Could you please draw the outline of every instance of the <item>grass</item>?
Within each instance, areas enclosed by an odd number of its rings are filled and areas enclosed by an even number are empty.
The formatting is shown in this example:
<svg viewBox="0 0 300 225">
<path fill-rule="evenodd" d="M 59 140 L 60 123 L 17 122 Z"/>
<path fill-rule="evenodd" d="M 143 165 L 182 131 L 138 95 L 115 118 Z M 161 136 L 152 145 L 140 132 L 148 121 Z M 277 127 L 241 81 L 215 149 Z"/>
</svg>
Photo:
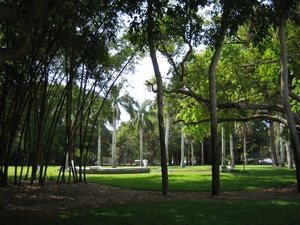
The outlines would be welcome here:
<svg viewBox="0 0 300 225">
<path fill-rule="evenodd" d="M 267 200 L 235 201 L 214 201 L 180 202 L 138 203 L 140 204 L 128 204 L 102 207 L 89 210 L 78 211 L 29 223 L 35 225 L 41 224 L 46 225 L 54 224 L 75 225 L 91 225 L 97 224 L 114 225 L 116 224 L 121 225 L 138 224 L 151 225 L 163 225 L 176 224 L 181 225 L 185 224 L 210 225 L 230 225 L 241 224 L 245 225 L 260 224 L 269 225 L 278 224 L 293 225 L 300 224 L 300 217 L 297 216 L 300 210 L 300 200 Z"/>
<path fill-rule="evenodd" d="M 30 222 L 30 224 L 44 224 L 42 225 L 55 224 L 73 225 L 80 224 L 90 225 L 102 223 L 107 225 L 114 224 L 153 224 L 157 225 L 166 224 L 208 224 L 206 225 L 215 224 L 241 224 L 245 225 L 256 224 L 286 224 L 284 225 L 300 224 L 300 217 L 295 216 L 300 212 L 300 201 L 297 199 L 288 199 L 284 200 L 235 200 L 221 201 L 217 200 L 211 201 L 160 202 L 127 204 L 101 207 L 88 210 L 77 211 L 36 221 L 36 223 Z M 221 187 L 222 191 L 229 190 L 249 190 L 273 187 L 291 183 L 295 183 L 295 170 L 279 167 L 275 168 L 269 165 L 255 166 L 248 165 L 245 172 L 242 166 L 236 166 L 237 171 L 232 173 L 226 172 L 220 172 Z M 207 166 L 188 166 L 184 168 L 176 167 L 169 167 L 169 187 L 171 191 L 209 191 L 211 188 L 211 167 Z M 149 190 L 161 190 L 161 174 L 158 167 L 151 167 L 152 172 L 143 174 L 87 174 L 87 181 L 93 183 L 98 183 L 127 188 Z M 54 180 L 57 176 L 57 167 L 49 167 L 48 172 Z"/>
<path fill-rule="evenodd" d="M 241 190 L 251 190 L 274 187 L 296 182 L 295 173 L 295 169 L 289 169 L 285 167 L 273 167 L 269 165 L 248 165 L 244 171 L 242 165 L 238 165 L 235 172 L 220 172 L 221 189 L 224 190 L 234 191 Z M 150 190 L 162 190 L 161 172 L 159 172 L 160 167 L 156 166 L 157 167 L 150 167 L 152 172 L 151 173 L 133 174 L 86 174 L 87 182 L 103 184 L 133 189 Z M 183 168 L 176 166 L 170 166 L 168 175 L 169 183 L 169 191 L 211 191 L 211 166 L 187 166 Z M 48 178 L 55 181 L 58 175 L 57 171 L 59 167 L 48 167 Z M 13 177 L 13 166 L 9 170 L 9 177 Z M 69 176 L 67 172 L 65 176 Z"/>
<path fill-rule="evenodd" d="M 261 166 L 256 165 L 252 166 L 247 166 L 245 172 L 242 166 L 236 166 L 236 172 L 220 172 L 221 190 L 250 190 L 266 188 L 280 186 L 286 184 L 295 182 L 295 170 L 280 167 L 276 168 L 269 165 L 263 165 Z M 169 178 L 169 189 L 172 191 L 195 191 L 199 190 L 204 191 L 211 191 L 211 176 L 210 167 L 206 166 L 195 166 L 193 167 L 185 167 L 184 169 L 179 167 L 169 167 L 168 180 Z M 156 171 L 149 174 L 125 174 L 113 175 L 105 174 L 101 175 L 97 174 L 91 174 L 87 175 L 87 180 L 88 182 L 105 184 L 115 186 L 134 189 L 151 190 L 161 190 L 161 173 L 157 172 L 159 168 L 157 167 L 151 167 L 152 171 Z M 199 170 L 202 172 L 192 172 L 195 170 Z M 184 170 L 187 172 L 179 172 Z"/>
</svg>

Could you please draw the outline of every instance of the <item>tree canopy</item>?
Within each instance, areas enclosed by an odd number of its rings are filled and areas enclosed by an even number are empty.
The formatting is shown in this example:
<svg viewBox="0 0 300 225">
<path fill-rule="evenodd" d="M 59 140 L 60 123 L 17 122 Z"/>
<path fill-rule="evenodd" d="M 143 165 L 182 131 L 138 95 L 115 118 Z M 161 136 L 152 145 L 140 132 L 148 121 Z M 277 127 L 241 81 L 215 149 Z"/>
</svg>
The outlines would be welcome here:
<svg viewBox="0 0 300 225">
<path fill-rule="evenodd" d="M 32 166 L 31 178 L 33 183 L 39 168 L 38 178 L 41 185 L 45 182 L 47 167 L 51 162 L 59 160 L 62 167 L 58 182 L 66 182 L 65 173 L 69 172 L 68 181 L 86 181 L 83 171 L 74 169 L 73 162 L 81 167 L 93 162 L 94 148 L 98 133 L 99 117 L 108 119 L 113 98 L 116 102 L 116 89 L 120 88 L 120 77 L 128 73 L 134 73 L 135 62 L 146 55 L 151 57 L 155 82 L 147 82 L 157 94 L 157 121 L 152 117 L 153 122 L 159 129 L 152 143 L 159 143 L 163 182 L 163 194 L 167 195 L 168 188 L 167 165 L 167 159 L 164 122 L 165 111 L 172 116 L 174 123 L 185 123 L 184 131 L 200 142 L 204 138 L 210 137 L 211 164 L 213 172 L 212 195 L 220 195 L 219 169 L 220 157 L 219 143 L 220 123 L 226 123 L 233 130 L 236 122 L 259 121 L 271 121 L 280 123 L 289 129 L 296 167 L 297 188 L 300 192 L 300 149 L 298 135 L 300 123 L 299 106 L 299 0 L 283 1 L 276 0 L 268 1 L 253 0 L 237 1 L 211 1 L 207 0 L 161 1 L 79 1 L 75 3 L 69 1 L 51 0 L 42 2 L 36 1 L 9 1 L 0 3 L 0 40 L 1 46 L 0 53 L 0 105 L 0 164 L 1 184 L 6 187 L 8 165 Z M 120 99 L 123 105 L 127 105 L 132 115 L 138 110 L 131 96 L 126 94 L 126 98 Z M 125 146 L 119 161 L 128 161 L 128 155 L 135 154 L 123 138 L 119 139 Z M 161 74 L 158 55 L 165 57 L 171 67 L 167 74 Z M 126 130 L 133 132 L 128 127 L 122 128 L 122 134 L 126 135 Z M 262 141 L 256 138 L 257 145 L 262 145 Z M 15 183 L 20 182 L 16 175 Z"/>
</svg>

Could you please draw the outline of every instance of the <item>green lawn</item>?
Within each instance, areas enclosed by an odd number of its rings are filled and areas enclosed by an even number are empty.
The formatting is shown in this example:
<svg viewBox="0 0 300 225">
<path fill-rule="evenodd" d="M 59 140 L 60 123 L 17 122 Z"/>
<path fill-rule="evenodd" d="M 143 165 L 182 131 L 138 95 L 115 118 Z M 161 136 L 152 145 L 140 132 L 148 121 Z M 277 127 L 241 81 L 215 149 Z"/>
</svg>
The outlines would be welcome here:
<svg viewBox="0 0 300 225">
<path fill-rule="evenodd" d="M 221 190 L 250 190 L 274 187 L 296 182 L 295 173 L 295 169 L 289 169 L 286 167 L 273 167 L 270 165 L 248 165 L 244 171 L 242 165 L 238 165 L 235 172 L 220 172 Z M 87 182 L 94 183 L 104 184 L 126 188 L 146 190 L 161 190 L 162 187 L 161 182 L 161 176 L 160 167 L 157 166 L 153 166 L 150 173 L 128 174 L 87 174 L 86 176 Z M 183 168 L 175 166 L 168 167 L 169 190 L 174 191 L 211 191 L 211 166 L 187 166 Z M 48 178 L 55 181 L 58 175 L 59 166 L 53 167 L 54 166 L 48 168 L 48 173 L 47 171 Z M 9 177 L 13 177 L 13 167 L 10 167 L 9 172 Z M 69 172 L 65 174 L 68 176 Z"/>
<path fill-rule="evenodd" d="M 249 224 L 282 224 L 289 225 L 300 224 L 300 217 L 298 216 L 300 209 L 300 201 L 297 199 L 287 199 L 283 200 L 227 200 L 199 201 L 139 203 L 108 206 L 73 212 L 66 214 L 44 219 L 31 224 L 59 224 L 70 225 L 83 224 L 87 225 L 100 224 L 110 225 L 111 224 L 147 224 L 153 224 L 157 225 L 164 224 L 222 224 L 241 224 L 245 225 Z M 273 187 L 279 186 L 291 183 L 295 183 L 295 169 L 291 169 L 278 167 L 275 168 L 269 165 L 249 165 L 244 172 L 243 166 L 236 166 L 237 171 L 232 173 L 226 172 L 220 172 L 221 187 L 222 191 L 229 190 L 249 190 Z M 143 174 L 120 174 L 116 175 L 106 174 L 87 174 L 87 181 L 89 182 L 117 186 L 127 188 L 149 190 L 161 190 L 161 172 L 159 172 L 159 167 L 151 167 L 152 172 Z M 209 191 L 211 188 L 211 176 L 210 167 L 206 166 L 188 166 L 184 168 L 176 167 L 169 167 L 169 186 L 171 191 L 179 190 L 190 191 Z M 57 176 L 57 167 L 50 167 L 48 171 L 48 176 L 55 180 Z"/>
<path fill-rule="evenodd" d="M 137 224 L 148 225 L 167 225 L 174 224 L 182 225 L 186 224 L 209 225 L 237 225 L 235 224 L 251 225 L 255 224 L 272 225 L 276 224 L 293 225 L 300 224 L 300 219 L 299 215 L 300 207 L 300 201 L 296 200 L 276 200 L 222 201 L 214 200 L 216 201 L 174 202 L 144 203 L 136 204 L 129 204 L 109 206 L 74 212 L 37 221 L 35 223 L 31 222 L 30 225 L 37 225 L 41 224 L 46 225 L 58 224 L 71 225 L 79 225 L 83 224 L 88 225 L 102 224 L 109 225 L 133 225 Z"/>
<path fill-rule="evenodd" d="M 264 165 L 260 166 L 256 165 L 250 165 L 252 166 L 247 166 L 245 171 L 243 170 L 243 166 L 236 166 L 236 172 L 221 172 L 220 174 L 221 186 L 222 190 L 249 190 L 273 187 L 295 182 L 295 169 L 290 169 L 278 167 L 274 168 L 269 165 Z M 148 174 L 119 174 L 115 175 L 107 174 L 91 174 L 87 175 L 87 182 L 98 183 L 127 188 L 149 190 L 161 190 L 161 174 L 158 169 L 160 167 L 151 167 L 152 172 Z M 211 167 L 205 166 L 196 166 L 192 167 L 190 166 L 185 168 L 175 167 L 169 167 L 169 189 L 172 190 L 194 191 L 198 190 L 207 191 L 211 190 L 211 173 L 210 171 Z M 185 170 L 190 172 L 175 172 Z M 191 172 L 196 170 L 197 172 Z"/>
</svg>

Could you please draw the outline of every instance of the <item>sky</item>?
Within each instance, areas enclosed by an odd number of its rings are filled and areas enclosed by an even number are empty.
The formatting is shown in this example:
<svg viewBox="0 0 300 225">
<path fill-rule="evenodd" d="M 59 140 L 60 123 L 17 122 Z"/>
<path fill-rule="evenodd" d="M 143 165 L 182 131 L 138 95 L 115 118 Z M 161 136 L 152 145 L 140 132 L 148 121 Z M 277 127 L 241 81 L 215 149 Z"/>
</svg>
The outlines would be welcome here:
<svg viewBox="0 0 300 225">
<path fill-rule="evenodd" d="M 152 58 L 148 57 L 144 59 L 136 66 L 136 70 L 135 74 L 126 76 L 128 83 L 133 87 L 127 90 L 130 94 L 132 96 L 141 104 L 144 100 L 149 99 L 154 99 L 156 96 L 156 94 L 147 90 L 146 86 L 144 85 L 145 81 L 150 79 L 154 76 L 154 72 L 151 59 Z M 167 60 L 159 56 L 158 61 L 162 76 L 166 73 L 169 67 Z M 128 114 L 122 110 L 121 113 L 121 120 L 123 121 L 127 121 L 130 119 Z"/>
</svg>

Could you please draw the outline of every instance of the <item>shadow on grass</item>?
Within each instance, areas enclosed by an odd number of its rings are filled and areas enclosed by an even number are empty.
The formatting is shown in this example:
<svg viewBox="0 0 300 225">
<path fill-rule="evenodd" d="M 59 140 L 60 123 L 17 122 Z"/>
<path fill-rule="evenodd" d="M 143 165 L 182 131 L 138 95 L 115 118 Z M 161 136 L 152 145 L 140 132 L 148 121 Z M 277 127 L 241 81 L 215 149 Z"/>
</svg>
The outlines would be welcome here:
<svg viewBox="0 0 300 225">
<path fill-rule="evenodd" d="M 73 212 L 63 215 L 37 221 L 29 224 L 35 225 L 40 224 L 46 225 L 51 224 L 77 225 L 81 224 L 90 225 L 98 224 L 113 225 L 117 224 L 119 225 L 140 224 L 147 225 L 176 224 L 180 225 L 187 224 L 195 224 L 204 225 L 216 224 L 220 225 L 227 224 L 244 224 L 242 225 L 262 224 L 266 225 L 281 224 L 289 225 L 296 224 L 300 224 L 300 218 L 297 216 L 300 210 L 300 200 L 276 200 L 226 201 L 217 201 L 181 202 L 163 202 L 149 203 L 129 204 L 110 206 L 81 211 Z"/>
</svg>

